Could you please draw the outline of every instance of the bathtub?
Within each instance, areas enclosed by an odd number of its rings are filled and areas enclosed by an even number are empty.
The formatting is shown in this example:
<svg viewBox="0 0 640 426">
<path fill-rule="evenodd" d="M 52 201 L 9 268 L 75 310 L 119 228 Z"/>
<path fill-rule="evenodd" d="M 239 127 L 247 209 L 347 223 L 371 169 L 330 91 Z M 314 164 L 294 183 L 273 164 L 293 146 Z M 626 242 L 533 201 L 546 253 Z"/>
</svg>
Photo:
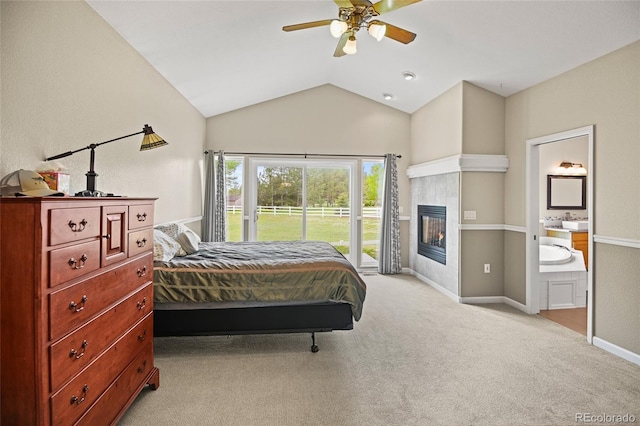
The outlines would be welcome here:
<svg viewBox="0 0 640 426">
<path fill-rule="evenodd" d="M 572 261 L 574 256 L 570 249 L 563 246 L 541 245 L 539 247 L 539 265 L 559 265 L 568 263 Z"/>
<path fill-rule="evenodd" d="M 586 306 L 587 273 L 582 252 L 570 248 L 567 241 L 551 238 L 543 237 L 540 239 L 539 254 L 540 288 L 540 309 L 566 309 Z"/>
</svg>

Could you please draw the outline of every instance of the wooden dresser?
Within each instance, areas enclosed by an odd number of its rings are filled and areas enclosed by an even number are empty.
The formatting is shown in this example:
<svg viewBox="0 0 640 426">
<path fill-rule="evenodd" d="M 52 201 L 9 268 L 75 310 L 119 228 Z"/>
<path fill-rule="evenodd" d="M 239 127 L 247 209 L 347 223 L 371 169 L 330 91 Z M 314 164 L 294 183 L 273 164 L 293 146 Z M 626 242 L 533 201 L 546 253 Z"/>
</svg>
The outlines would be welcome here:
<svg viewBox="0 0 640 426">
<path fill-rule="evenodd" d="M 159 386 L 159 370 L 154 366 L 153 345 L 153 199 L 147 198 L 1 197 L 0 202 L 0 299 L 1 337 L 0 358 L 1 425 L 29 425 L 114 424 L 147 383 L 154 390 Z"/>
</svg>

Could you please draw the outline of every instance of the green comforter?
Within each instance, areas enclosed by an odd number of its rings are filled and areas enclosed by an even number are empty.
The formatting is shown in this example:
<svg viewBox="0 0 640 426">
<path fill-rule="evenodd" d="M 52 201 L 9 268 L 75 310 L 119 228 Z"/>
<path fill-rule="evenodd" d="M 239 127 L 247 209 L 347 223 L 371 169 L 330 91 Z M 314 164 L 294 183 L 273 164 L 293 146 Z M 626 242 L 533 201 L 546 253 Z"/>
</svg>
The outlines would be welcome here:
<svg viewBox="0 0 640 426">
<path fill-rule="evenodd" d="M 245 242 L 201 243 L 196 253 L 183 257 L 175 257 L 167 262 L 154 262 L 154 299 L 156 303 L 183 302 L 324 302 L 329 301 L 350 303 L 355 321 L 360 320 L 367 287 L 351 264 L 330 243 L 315 241 L 289 241 L 285 242 Z"/>
</svg>

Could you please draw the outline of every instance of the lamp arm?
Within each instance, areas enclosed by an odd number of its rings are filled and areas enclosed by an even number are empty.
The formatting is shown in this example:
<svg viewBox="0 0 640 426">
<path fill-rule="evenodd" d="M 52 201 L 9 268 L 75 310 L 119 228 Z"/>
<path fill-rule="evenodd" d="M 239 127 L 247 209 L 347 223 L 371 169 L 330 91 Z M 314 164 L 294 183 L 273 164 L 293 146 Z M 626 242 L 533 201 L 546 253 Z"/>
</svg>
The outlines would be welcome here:
<svg viewBox="0 0 640 426">
<path fill-rule="evenodd" d="M 102 145 L 115 141 L 130 137 L 136 135 L 140 134 L 145 133 L 145 130 L 138 132 L 127 135 L 109 140 L 107 141 L 96 144 L 94 144 L 84 149 L 94 148 L 98 146 Z"/>
<path fill-rule="evenodd" d="M 70 151 L 46 158 L 44 161 L 54 160 L 67 157 L 72 155 L 77 152 L 89 149 L 93 150 L 98 146 L 115 141 L 126 138 L 136 135 L 144 133 L 146 131 L 142 131 L 138 132 L 127 135 L 96 144 L 92 144 L 88 146 L 72 151 Z"/>
</svg>

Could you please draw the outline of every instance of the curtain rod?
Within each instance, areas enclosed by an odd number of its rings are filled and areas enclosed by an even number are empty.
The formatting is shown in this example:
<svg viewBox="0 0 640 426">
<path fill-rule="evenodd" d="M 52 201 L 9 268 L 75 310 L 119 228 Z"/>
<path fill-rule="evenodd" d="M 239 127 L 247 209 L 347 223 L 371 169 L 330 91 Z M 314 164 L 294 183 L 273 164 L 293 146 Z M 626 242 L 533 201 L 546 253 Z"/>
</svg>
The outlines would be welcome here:
<svg viewBox="0 0 640 426">
<path fill-rule="evenodd" d="M 343 157 L 366 158 L 383 158 L 387 155 L 361 155 L 339 154 L 311 154 L 305 153 L 301 154 L 289 153 L 259 153 L 237 152 L 230 152 L 224 151 L 224 155 L 254 155 L 277 156 L 302 156 L 306 159 L 308 156 L 331 157 Z M 208 149 L 207 151 L 204 151 L 205 155 L 209 153 Z M 401 158 L 401 155 L 397 155 L 397 158 Z"/>
</svg>

